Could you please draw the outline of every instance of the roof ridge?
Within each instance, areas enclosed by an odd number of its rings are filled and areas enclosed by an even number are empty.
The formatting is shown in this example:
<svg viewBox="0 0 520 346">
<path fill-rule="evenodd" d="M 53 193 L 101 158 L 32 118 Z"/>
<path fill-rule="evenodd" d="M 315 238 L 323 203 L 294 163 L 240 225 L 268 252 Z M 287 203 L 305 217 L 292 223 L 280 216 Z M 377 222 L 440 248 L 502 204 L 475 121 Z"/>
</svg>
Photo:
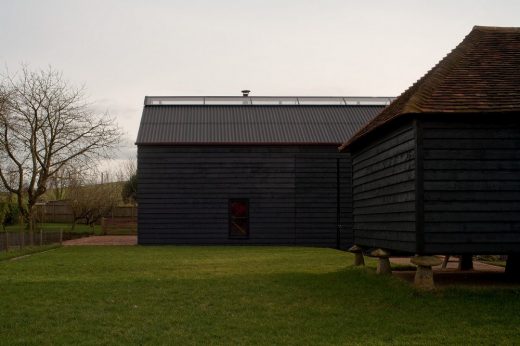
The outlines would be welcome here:
<svg viewBox="0 0 520 346">
<path fill-rule="evenodd" d="M 424 112 L 428 111 L 427 104 L 432 98 L 437 90 L 442 86 L 446 79 L 454 69 L 461 65 L 466 56 L 477 46 L 482 36 L 478 30 L 472 30 L 460 43 L 447 54 L 429 71 L 416 82 L 420 85 L 415 92 L 405 105 L 400 113 Z M 422 80 L 426 83 L 421 84 Z"/>
<path fill-rule="evenodd" d="M 487 26 L 475 25 L 472 30 L 477 30 L 487 32 L 520 32 L 520 27 L 505 27 L 491 26 Z"/>
<path fill-rule="evenodd" d="M 471 32 L 452 50 L 432 68 L 381 112 L 377 117 L 367 124 L 341 146 L 341 151 L 368 133 L 406 114 L 435 113 L 477 113 L 496 112 L 509 113 L 513 111 L 520 112 L 520 67 L 520 28 L 506 27 L 491 27 L 475 26 Z"/>
</svg>

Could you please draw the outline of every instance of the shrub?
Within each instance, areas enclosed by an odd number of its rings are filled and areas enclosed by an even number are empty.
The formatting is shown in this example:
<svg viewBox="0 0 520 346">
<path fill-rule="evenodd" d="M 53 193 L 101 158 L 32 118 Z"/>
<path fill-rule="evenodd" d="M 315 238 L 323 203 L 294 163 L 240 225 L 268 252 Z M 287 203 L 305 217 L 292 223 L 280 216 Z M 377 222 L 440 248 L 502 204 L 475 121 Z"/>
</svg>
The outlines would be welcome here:
<svg viewBox="0 0 520 346">
<path fill-rule="evenodd" d="M 2 226 L 13 225 L 18 223 L 20 212 L 18 205 L 14 203 L 4 202 L 0 202 L 0 221 L 2 225 Z"/>
</svg>

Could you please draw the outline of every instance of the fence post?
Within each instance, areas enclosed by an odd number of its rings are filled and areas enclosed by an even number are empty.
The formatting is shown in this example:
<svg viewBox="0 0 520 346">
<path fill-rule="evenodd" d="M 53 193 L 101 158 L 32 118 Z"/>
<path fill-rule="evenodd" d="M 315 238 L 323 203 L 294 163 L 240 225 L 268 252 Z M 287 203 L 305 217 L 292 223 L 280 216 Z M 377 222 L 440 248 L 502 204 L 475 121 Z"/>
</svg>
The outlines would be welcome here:
<svg viewBox="0 0 520 346">
<path fill-rule="evenodd" d="M 44 229 L 40 228 L 40 246 L 44 245 L 43 244 L 43 230 Z"/>
<path fill-rule="evenodd" d="M 102 217 L 101 220 L 101 230 L 103 235 L 106 235 L 105 221 L 105 217 Z"/>
<path fill-rule="evenodd" d="M 5 249 L 7 253 L 9 250 L 9 233 L 6 229 L 5 232 Z"/>
<path fill-rule="evenodd" d="M 60 228 L 60 245 L 62 245 L 63 241 L 63 230 L 64 229 Z"/>
<path fill-rule="evenodd" d="M 19 220 L 20 220 L 19 223 L 20 228 L 19 229 L 19 245 L 20 249 L 23 249 L 24 241 L 24 229 L 23 216 L 21 216 Z"/>
</svg>

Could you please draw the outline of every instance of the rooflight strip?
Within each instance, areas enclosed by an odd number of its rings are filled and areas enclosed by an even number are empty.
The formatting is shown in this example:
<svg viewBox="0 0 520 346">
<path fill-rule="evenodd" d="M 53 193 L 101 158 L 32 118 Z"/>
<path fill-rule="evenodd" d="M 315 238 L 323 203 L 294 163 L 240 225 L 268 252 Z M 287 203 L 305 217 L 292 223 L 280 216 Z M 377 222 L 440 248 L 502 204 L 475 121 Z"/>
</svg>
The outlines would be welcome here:
<svg viewBox="0 0 520 346">
<path fill-rule="evenodd" d="M 145 96 L 144 105 L 301 105 L 387 105 L 395 99 L 392 97 L 314 97 L 309 96 L 301 97 L 277 97 L 255 96 L 242 97 L 228 96 Z"/>
</svg>

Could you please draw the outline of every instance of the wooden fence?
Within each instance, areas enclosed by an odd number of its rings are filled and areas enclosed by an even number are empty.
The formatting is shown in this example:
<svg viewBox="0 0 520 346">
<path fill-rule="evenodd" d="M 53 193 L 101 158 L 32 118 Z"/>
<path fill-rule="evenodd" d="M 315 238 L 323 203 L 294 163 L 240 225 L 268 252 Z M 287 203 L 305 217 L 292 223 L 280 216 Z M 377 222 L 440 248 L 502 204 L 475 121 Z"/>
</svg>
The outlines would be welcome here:
<svg viewBox="0 0 520 346">
<path fill-rule="evenodd" d="M 66 200 L 61 201 L 51 201 L 44 204 L 38 204 L 36 207 L 36 212 L 40 222 L 49 223 L 72 223 L 73 217 L 72 209 Z M 107 215 L 104 217 L 113 219 L 124 218 L 124 219 L 137 217 L 137 208 L 134 206 L 117 206 Z"/>
<path fill-rule="evenodd" d="M 63 241 L 80 238 L 85 236 L 84 234 L 78 233 L 58 231 L 46 231 L 40 230 L 35 232 L 31 235 L 29 231 L 19 232 L 0 232 L 0 251 L 8 251 L 9 249 L 22 248 L 28 246 L 38 246 L 54 244 L 61 244 Z"/>
<path fill-rule="evenodd" d="M 116 218 L 102 218 L 101 223 L 102 231 L 104 235 L 132 235 L 137 234 L 137 219 L 134 217 L 128 217 L 126 218 L 120 217 Z"/>
</svg>

